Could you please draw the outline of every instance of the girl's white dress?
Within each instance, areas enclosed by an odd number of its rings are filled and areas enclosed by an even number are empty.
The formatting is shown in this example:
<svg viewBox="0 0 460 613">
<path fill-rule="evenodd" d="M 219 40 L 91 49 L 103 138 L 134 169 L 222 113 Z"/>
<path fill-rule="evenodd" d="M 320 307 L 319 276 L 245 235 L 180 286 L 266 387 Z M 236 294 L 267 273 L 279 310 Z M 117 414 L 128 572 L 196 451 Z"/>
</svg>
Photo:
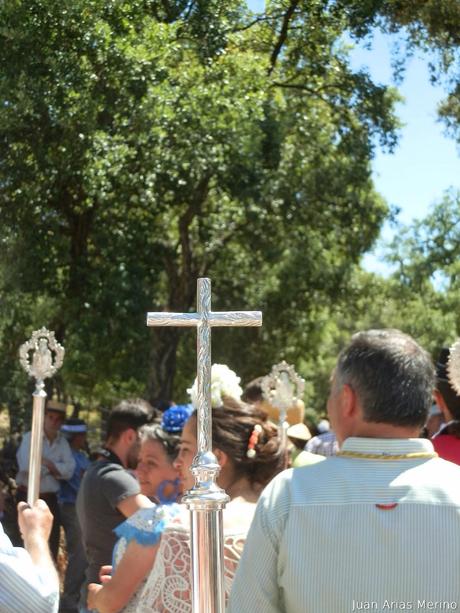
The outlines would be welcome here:
<svg viewBox="0 0 460 613">
<path fill-rule="evenodd" d="M 192 609 L 191 600 L 191 590 L 190 531 L 189 512 L 182 504 L 172 504 L 140 510 L 117 527 L 116 532 L 119 538 L 114 550 L 114 569 L 121 559 L 130 541 L 134 540 L 149 547 L 161 541 L 153 567 L 150 573 L 123 610 L 124 613 L 190 613 Z M 238 563 L 240 559 L 253 513 L 252 507 L 249 513 L 245 512 L 239 520 L 231 522 L 226 530 L 224 514 L 224 533 L 225 595 L 227 600 Z"/>
</svg>

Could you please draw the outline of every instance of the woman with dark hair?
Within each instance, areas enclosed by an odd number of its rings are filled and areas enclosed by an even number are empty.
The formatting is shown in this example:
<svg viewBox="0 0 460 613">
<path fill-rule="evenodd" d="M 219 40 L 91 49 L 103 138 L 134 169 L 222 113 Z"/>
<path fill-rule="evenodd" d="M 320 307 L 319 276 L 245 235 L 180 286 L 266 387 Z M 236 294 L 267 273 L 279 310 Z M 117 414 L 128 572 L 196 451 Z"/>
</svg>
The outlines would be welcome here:
<svg viewBox="0 0 460 613">
<path fill-rule="evenodd" d="M 213 451 L 221 468 L 217 484 L 224 489 L 231 499 L 224 511 L 225 592 L 227 596 L 239 561 L 258 498 L 263 488 L 284 466 L 285 456 L 281 448 L 277 428 L 268 421 L 266 413 L 225 394 L 229 387 L 213 385 Z M 104 613 L 119 611 L 185 613 L 191 610 L 190 557 L 189 543 L 190 539 L 189 513 L 182 504 L 159 507 L 150 512 L 150 525 L 143 538 L 150 541 L 146 547 L 141 545 L 142 539 L 125 547 L 125 554 L 121 558 L 116 552 L 117 567 L 113 578 L 103 586 L 91 585 L 89 607 Z M 196 424 L 196 413 L 193 414 L 183 428 L 178 456 L 174 464 L 179 473 L 181 485 L 184 491 L 195 485 L 190 468 L 197 451 Z M 126 576 L 141 575 L 137 585 L 128 586 Z M 138 521 L 133 517 L 123 523 L 125 533 L 129 533 L 129 526 Z M 142 590 L 137 589 L 149 570 L 148 578 Z M 136 551 L 132 556 L 129 551 L 133 546 Z"/>
<path fill-rule="evenodd" d="M 140 448 L 136 474 L 143 494 L 156 501 L 166 504 L 176 502 L 178 497 L 181 492 L 177 469 L 173 465 L 177 455 L 180 442 L 180 438 L 183 427 L 192 412 L 191 405 L 174 405 L 163 414 L 161 423 L 144 425 L 139 432 Z"/>
</svg>

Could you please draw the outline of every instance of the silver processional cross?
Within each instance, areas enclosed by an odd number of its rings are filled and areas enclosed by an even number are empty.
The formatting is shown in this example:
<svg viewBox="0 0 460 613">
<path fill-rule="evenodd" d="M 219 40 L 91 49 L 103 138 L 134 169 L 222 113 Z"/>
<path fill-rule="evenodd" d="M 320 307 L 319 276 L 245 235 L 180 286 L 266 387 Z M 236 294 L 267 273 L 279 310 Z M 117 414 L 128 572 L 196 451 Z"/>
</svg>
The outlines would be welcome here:
<svg viewBox="0 0 460 613">
<path fill-rule="evenodd" d="M 197 382 L 198 396 L 197 419 L 197 436 L 198 450 L 191 469 L 195 479 L 195 486 L 185 494 L 183 501 L 191 513 L 192 604 L 194 613 L 223 613 L 225 606 L 223 575 L 224 571 L 222 511 L 229 499 L 226 493 L 217 485 L 216 481 L 219 471 L 219 465 L 212 451 L 211 371 L 211 327 L 262 326 L 262 312 L 256 311 L 211 312 L 211 280 L 206 278 L 198 278 L 197 283 L 197 313 L 147 313 L 147 326 L 197 327 Z"/>
</svg>

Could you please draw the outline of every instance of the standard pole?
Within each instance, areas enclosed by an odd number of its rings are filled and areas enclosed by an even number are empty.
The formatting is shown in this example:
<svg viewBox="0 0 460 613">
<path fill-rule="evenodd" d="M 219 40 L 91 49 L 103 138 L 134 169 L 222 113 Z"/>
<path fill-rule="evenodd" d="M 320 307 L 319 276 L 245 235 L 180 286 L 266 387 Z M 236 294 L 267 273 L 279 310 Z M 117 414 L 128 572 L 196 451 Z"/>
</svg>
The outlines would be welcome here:
<svg viewBox="0 0 460 613">
<path fill-rule="evenodd" d="M 33 394 L 32 426 L 30 444 L 29 471 L 27 501 L 30 506 L 33 506 L 36 501 L 39 497 L 41 468 L 43 437 L 44 414 L 47 395 L 44 389 L 44 384 L 42 380 L 38 380 L 36 389 Z"/>
<path fill-rule="evenodd" d="M 221 509 L 208 509 L 200 510 L 197 504 L 191 512 L 192 564 L 192 604 L 193 610 L 201 613 L 205 611 L 214 612 L 223 612 L 225 608 L 225 597 L 223 583 L 223 566 L 224 562 L 223 541 L 223 513 Z"/>
<path fill-rule="evenodd" d="M 191 513 L 192 591 L 192 609 L 194 613 L 223 613 L 225 607 L 224 584 L 223 525 L 222 510 L 230 498 L 216 483 L 220 467 L 212 451 L 211 369 L 211 344 L 210 340 L 211 328 L 209 317 L 211 310 L 211 281 L 206 278 L 199 278 L 198 283 L 197 309 L 200 319 L 197 332 L 197 384 L 198 388 L 197 431 L 198 452 L 191 469 L 196 481 L 195 485 L 182 499 Z"/>
</svg>

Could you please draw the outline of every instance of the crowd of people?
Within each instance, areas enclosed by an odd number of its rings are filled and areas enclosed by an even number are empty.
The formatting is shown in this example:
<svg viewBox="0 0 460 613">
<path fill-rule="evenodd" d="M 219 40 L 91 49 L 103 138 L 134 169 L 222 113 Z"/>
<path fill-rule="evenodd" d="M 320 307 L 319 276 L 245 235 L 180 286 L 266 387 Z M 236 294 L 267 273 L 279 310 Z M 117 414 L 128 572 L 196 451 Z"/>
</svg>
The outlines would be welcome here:
<svg viewBox="0 0 460 613">
<path fill-rule="evenodd" d="M 312 437 L 312 425 L 304 423 L 303 406 L 296 400 L 288 413 L 288 448 L 279 430 L 279 412 L 262 396 L 260 379 L 251 382 L 243 392 L 234 373 L 222 365 L 214 369 L 228 379 L 221 385 L 213 383 L 212 447 L 220 469 L 217 483 L 231 499 L 224 510 L 224 583 L 229 612 L 345 613 L 349 611 L 411 609 L 460 610 L 460 488 L 460 399 L 448 376 L 449 350 L 443 350 L 434 366 L 429 355 L 412 338 L 396 330 L 373 330 L 355 334 L 340 355 L 332 376 L 326 417 L 320 420 Z M 17 500 L 21 547 L 0 530 L 0 612 L 116 613 L 153 612 L 187 613 L 192 610 L 191 591 L 190 517 L 180 498 L 195 485 L 191 467 L 197 452 L 197 414 L 193 404 L 172 406 L 160 414 L 142 399 L 122 400 L 109 414 L 105 442 L 90 461 L 84 451 L 87 426 L 81 419 L 65 420 L 65 406 L 51 400 L 45 411 L 40 499 L 32 508 L 26 505 L 30 436 L 25 434 L 18 451 Z M 65 536 L 68 564 L 60 595 L 56 565 L 61 525 Z"/>
</svg>

